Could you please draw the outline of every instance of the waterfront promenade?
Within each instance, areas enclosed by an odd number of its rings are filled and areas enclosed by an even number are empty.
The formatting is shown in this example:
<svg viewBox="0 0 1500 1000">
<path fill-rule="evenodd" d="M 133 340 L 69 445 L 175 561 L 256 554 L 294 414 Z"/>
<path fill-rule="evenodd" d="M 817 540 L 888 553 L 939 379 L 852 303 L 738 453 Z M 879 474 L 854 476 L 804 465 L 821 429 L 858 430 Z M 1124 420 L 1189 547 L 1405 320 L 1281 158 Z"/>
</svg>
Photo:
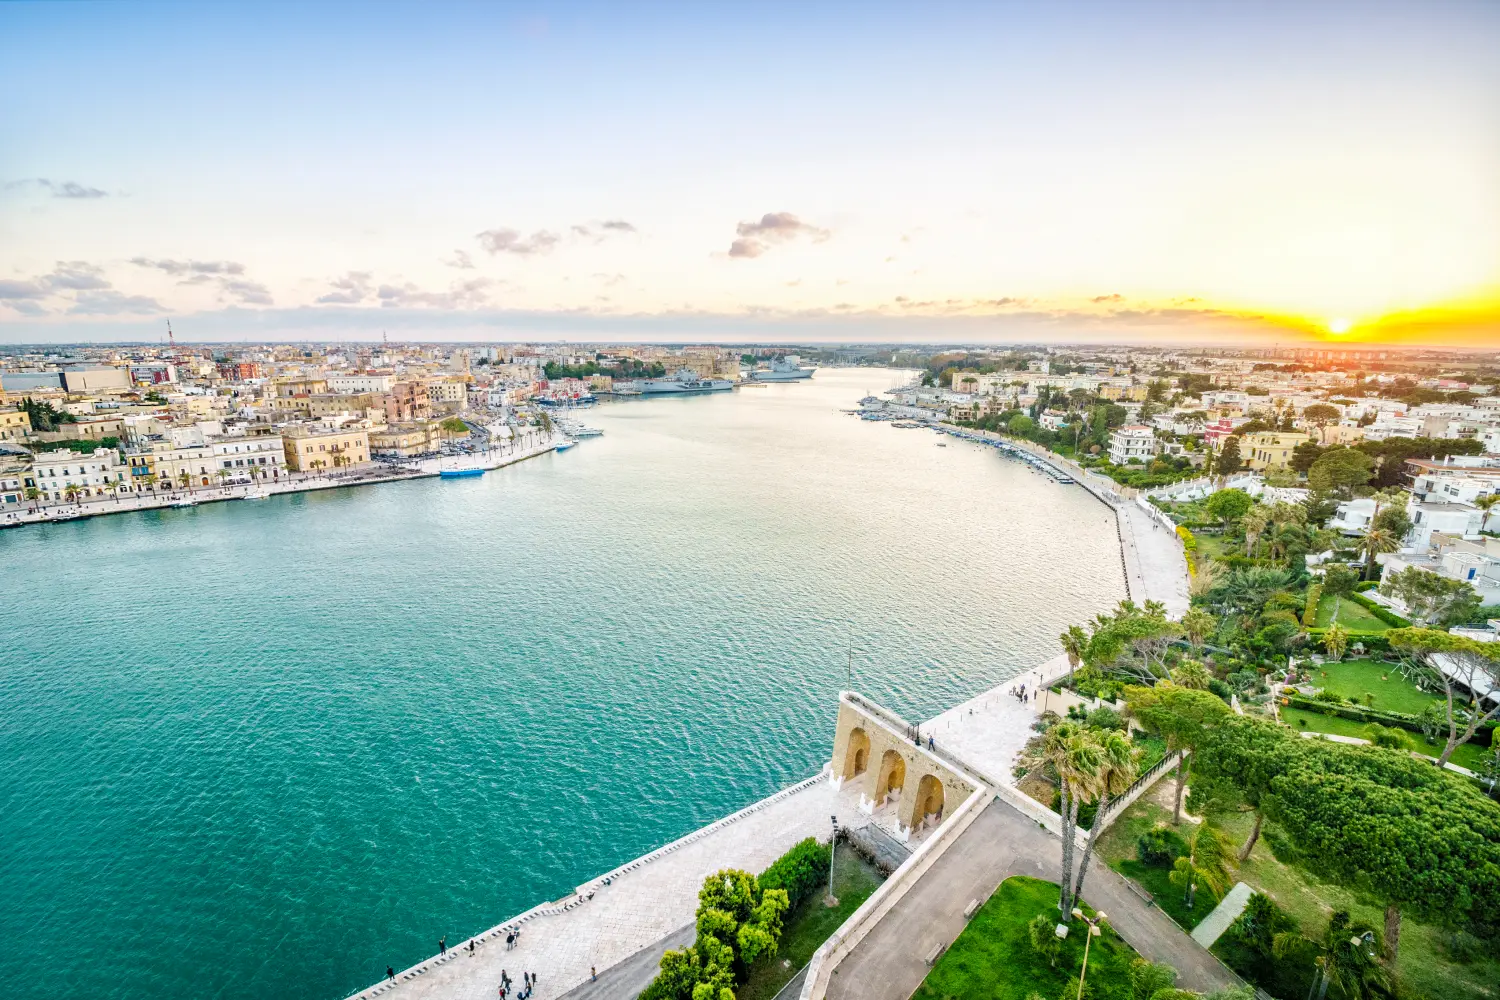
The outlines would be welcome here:
<svg viewBox="0 0 1500 1000">
<path fill-rule="evenodd" d="M 493 470 L 538 456 L 554 449 L 560 441 L 556 438 L 544 438 L 519 448 L 483 452 L 461 458 L 430 458 L 398 464 L 377 462 L 347 472 L 307 475 L 291 473 L 279 480 L 167 490 L 92 498 L 72 503 L 44 504 L 29 503 L 18 509 L 0 513 L 0 528 L 34 524 L 57 523 L 122 513 L 171 508 L 189 502 L 194 505 L 244 499 L 248 496 L 276 495 L 379 484 L 438 476 L 442 470 L 452 468 L 479 468 Z"/>
</svg>

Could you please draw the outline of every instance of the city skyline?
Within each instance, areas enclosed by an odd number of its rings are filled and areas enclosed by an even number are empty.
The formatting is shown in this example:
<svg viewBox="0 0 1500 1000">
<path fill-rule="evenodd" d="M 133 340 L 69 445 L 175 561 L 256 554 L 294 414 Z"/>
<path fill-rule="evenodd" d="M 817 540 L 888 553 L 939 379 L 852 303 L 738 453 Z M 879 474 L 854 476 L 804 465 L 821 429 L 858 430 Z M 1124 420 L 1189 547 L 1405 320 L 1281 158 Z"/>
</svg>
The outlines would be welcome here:
<svg viewBox="0 0 1500 1000">
<path fill-rule="evenodd" d="M 428 340 L 1062 342 L 1290 343 L 1297 340 L 1484 346 L 1500 339 L 1500 72 L 1493 63 L 1500 14 L 1485 5 L 1326 5 L 1276 11 L 1167 5 L 796 9 L 615 7 L 319 6 L 296 12 L 89 4 L 0 8 L 5 145 L 0 154 L 0 342 L 158 341 L 170 316 L 182 340 Z"/>
</svg>

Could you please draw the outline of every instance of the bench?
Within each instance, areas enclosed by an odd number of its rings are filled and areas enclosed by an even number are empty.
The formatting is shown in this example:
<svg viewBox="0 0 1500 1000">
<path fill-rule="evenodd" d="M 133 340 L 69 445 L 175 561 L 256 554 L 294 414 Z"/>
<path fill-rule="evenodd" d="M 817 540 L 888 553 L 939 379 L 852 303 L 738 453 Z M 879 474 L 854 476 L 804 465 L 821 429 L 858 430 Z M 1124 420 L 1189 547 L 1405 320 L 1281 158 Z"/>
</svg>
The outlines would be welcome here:
<svg viewBox="0 0 1500 1000">
<path fill-rule="evenodd" d="M 930 950 L 924 958 L 925 964 L 929 967 L 933 966 L 946 949 L 947 944 L 940 942 Z"/>
<path fill-rule="evenodd" d="M 981 901 L 977 899 L 973 899 L 968 903 L 963 912 L 963 915 L 966 920 L 970 919 L 981 906 Z"/>
<path fill-rule="evenodd" d="M 1124 881 L 1131 891 L 1145 902 L 1149 906 L 1154 905 L 1154 899 L 1151 894 L 1132 880 L 1126 878 Z"/>
</svg>

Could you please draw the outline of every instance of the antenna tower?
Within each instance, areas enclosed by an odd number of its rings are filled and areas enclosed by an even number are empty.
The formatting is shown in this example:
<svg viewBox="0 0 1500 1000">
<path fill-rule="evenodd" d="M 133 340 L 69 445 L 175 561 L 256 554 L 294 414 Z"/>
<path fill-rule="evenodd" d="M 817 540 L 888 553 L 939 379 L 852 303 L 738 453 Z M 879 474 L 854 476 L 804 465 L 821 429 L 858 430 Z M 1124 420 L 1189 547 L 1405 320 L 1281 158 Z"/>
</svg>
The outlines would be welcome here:
<svg viewBox="0 0 1500 1000">
<path fill-rule="evenodd" d="M 167 323 L 169 343 L 169 347 L 175 348 L 175 338 L 170 323 L 168 319 Z"/>
</svg>

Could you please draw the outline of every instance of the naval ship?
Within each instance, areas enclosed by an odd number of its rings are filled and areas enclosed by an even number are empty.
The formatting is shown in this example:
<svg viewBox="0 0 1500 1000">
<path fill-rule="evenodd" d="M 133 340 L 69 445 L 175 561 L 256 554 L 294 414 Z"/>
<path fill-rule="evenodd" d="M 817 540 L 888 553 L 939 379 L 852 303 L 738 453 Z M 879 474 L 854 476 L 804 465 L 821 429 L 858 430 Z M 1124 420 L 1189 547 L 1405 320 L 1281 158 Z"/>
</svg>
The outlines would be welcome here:
<svg viewBox="0 0 1500 1000">
<path fill-rule="evenodd" d="M 667 378 L 637 380 L 635 383 L 641 394 L 698 393 L 731 390 L 734 383 L 728 380 L 700 378 L 696 372 L 689 368 L 682 368 L 674 376 Z"/>
<path fill-rule="evenodd" d="M 794 355 L 789 355 L 784 358 L 773 360 L 768 369 L 757 369 L 749 373 L 749 378 L 756 381 L 770 382 L 791 381 L 811 378 L 814 373 L 814 368 L 804 368 L 800 366 L 800 358 Z"/>
</svg>

